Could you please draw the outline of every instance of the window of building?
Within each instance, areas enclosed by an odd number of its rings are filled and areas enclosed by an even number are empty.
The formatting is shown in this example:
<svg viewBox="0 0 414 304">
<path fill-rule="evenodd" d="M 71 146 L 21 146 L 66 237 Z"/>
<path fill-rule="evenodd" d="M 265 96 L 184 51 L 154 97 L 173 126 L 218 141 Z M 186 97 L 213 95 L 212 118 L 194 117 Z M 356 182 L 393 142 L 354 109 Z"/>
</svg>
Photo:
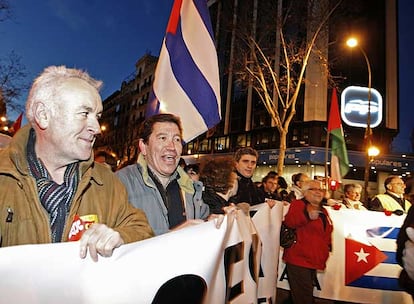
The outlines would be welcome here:
<svg viewBox="0 0 414 304">
<path fill-rule="evenodd" d="M 199 144 L 199 151 L 202 152 L 209 152 L 210 148 L 209 150 L 209 140 L 207 139 L 202 140 Z"/>
<path fill-rule="evenodd" d="M 228 150 L 229 148 L 229 137 L 227 136 L 223 137 L 220 137 L 215 139 L 215 144 L 214 144 L 216 152 L 217 151 L 221 151 Z"/>
<path fill-rule="evenodd" d="M 187 154 L 191 154 L 195 152 L 194 149 L 194 142 L 189 142 L 187 145 L 187 150 L 186 148 Z"/>
<path fill-rule="evenodd" d="M 247 142 L 246 138 L 246 134 L 240 134 L 242 135 L 238 135 L 237 138 L 237 147 L 245 147 Z"/>
</svg>

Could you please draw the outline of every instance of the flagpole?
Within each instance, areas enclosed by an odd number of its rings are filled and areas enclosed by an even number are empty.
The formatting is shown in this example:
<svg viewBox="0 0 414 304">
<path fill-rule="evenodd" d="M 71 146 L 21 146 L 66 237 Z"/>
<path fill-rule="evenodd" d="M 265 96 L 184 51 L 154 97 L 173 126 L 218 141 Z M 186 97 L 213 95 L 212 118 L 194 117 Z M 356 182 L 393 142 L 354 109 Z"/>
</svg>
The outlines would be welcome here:
<svg viewBox="0 0 414 304">
<path fill-rule="evenodd" d="M 328 176 L 328 155 L 329 147 L 330 133 L 327 127 L 326 145 L 325 148 L 325 180 L 327 180 Z"/>
</svg>

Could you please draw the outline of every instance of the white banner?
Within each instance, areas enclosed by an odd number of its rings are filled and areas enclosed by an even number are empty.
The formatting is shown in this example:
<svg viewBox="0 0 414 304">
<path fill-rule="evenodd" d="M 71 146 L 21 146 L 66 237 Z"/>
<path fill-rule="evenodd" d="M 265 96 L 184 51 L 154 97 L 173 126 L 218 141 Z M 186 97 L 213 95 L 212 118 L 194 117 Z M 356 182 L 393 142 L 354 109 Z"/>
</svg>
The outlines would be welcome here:
<svg viewBox="0 0 414 304">
<path fill-rule="evenodd" d="M 203 292 L 192 286 L 200 286 L 204 291 L 204 303 L 276 303 L 276 285 L 288 290 L 288 283 L 283 274 L 284 266 L 281 257 L 283 252 L 279 250 L 279 234 L 282 215 L 282 203 L 271 209 L 265 204 L 252 207 L 251 219 L 240 212 L 236 215 L 228 216 L 220 229 L 216 229 L 213 222 L 209 222 L 120 247 L 111 258 L 100 258 L 96 264 L 88 256 L 84 261 L 79 258 L 79 243 L 74 242 L 55 244 L 15 246 L 0 249 L 0 303 L 40 303 L 74 303 L 78 304 L 111 303 L 170 303 L 173 296 L 189 294 L 202 297 Z M 401 269 L 395 260 L 395 239 L 405 216 L 386 216 L 380 212 L 345 210 L 328 210 L 334 224 L 333 249 L 328 261 L 326 271 L 318 274 L 319 290 L 315 289 L 315 297 L 361 303 L 412 303 L 410 296 L 399 289 L 397 279 Z M 183 285 L 183 280 L 191 285 Z M 178 299 L 176 303 L 186 303 Z"/>
<path fill-rule="evenodd" d="M 123 246 L 115 250 L 112 258 L 100 258 L 96 264 L 88 257 L 84 260 L 79 259 L 79 244 L 75 242 L 55 244 L 15 246 L 0 249 L 0 303 L 74 303 L 78 304 L 111 303 L 172 303 L 160 300 L 169 289 L 180 285 L 175 285 L 177 278 L 184 276 L 195 282 L 201 282 L 205 288 L 205 303 L 257 303 L 258 297 L 265 298 L 267 303 L 275 303 L 277 254 L 278 242 L 278 232 L 276 227 L 280 226 L 282 210 L 281 204 L 271 209 L 264 204 L 257 208 L 252 220 L 257 222 L 257 231 L 252 221 L 240 211 L 236 217 L 229 216 L 220 229 L 216 229 L 212 222 L 202 224 Z M 271 241 L 275 244 L 264 245 L 257 232 L 263 232 L 265 242 Z M 181 294 L 191 293 L 196 291 L 183 288 Z M 266 248 L 274 252 L 270 255 L 261 251 Z"/>
<path fill-rule="evenodd" d="M 412 303 L 411 296 L 400 289 L 398 285 L 398 278 L 401 268 L 396 261 L 396 237 L 406 216 L 386 216 L 383 212 L 363 211 L 345 209 L 335 210 L 328 208 L 334 227 L 332 251 L 328 260 L 326 270 L 317 274 L 320 290 L 315 289 L 314 295 L 321 298 L 362 303 Z M 289 288 L 287 281 L 283 273 L 285 265 L 280 258 L 278 287 L 285 289 Z M 282 258 L 282 249 L 280 254 Z"/>
</svg>

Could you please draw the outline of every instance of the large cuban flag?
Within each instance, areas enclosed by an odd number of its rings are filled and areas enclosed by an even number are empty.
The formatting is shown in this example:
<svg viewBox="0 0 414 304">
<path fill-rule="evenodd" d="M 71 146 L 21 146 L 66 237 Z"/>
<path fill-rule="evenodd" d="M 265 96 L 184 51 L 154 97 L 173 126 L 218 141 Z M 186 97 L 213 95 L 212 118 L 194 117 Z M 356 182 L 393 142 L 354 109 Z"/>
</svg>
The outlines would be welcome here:
<svg viewBox="0 0 414 304">
<path fill-rule="evenodd" d="M 411 296 L 403 291 L 398 284 L 398 279 L 401 269 L 396 260 L 396 238 L 406 215 L 401 216 L 393 215 L 387 216 L 382 212 L 352 210 L 346 209 L 337 211 L 327 207 L 334 226 L 332 250 L 325 271 L 318 273 L 318 284 L 314 291 L 314 295 L 321 298 L 358 303 L 400 303 L 412 303 Z M 280 261 L 278 286 L 285 289 L 289 288 L 284 270 L 284 263 Z"/>
<path fill-rule="evenodd" d="M 216 49 L 214 43 L 212 27 L 206 0 L 175 0 L 167 28 L 155 74 L 152 93 L 148 103 L 146 117 L 159 113 L 171 113 L 180 117 L 183 125 L 183 141 L 188 142 L 216 125 L 221 120 L 219 75 Z"/>
</svg>

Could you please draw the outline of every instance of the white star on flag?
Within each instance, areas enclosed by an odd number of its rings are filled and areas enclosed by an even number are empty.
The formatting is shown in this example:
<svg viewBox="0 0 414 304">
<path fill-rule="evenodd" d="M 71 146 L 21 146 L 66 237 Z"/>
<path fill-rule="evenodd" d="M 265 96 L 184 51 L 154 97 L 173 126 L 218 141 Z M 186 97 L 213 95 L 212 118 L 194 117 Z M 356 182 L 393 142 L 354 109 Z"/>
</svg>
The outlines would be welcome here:
<svg viewBox="0 0 414 304">
<path fill-rule="evenodd" d="M 362 247 L 359 252 L 354 252 L 358 257 L 358 258 L 357 262 L 364 261 L 366 263 L 368 263 L 367 259 L 365 258 L 371 254 L 369 253 L 365 253 Z"/>
</svg>

